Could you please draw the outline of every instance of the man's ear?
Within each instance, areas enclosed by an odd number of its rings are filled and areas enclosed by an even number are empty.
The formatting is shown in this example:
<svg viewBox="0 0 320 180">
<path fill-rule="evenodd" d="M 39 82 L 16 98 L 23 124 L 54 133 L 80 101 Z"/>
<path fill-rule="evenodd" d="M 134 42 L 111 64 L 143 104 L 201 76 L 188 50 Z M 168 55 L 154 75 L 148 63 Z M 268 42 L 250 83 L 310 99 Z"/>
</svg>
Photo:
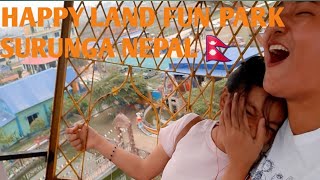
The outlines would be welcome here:
<svg viewBox="0 0 320 180">
<path fill-rule="evenodd" d="M 224 87 L 221 94 L 220 99 L 220 100 L 219 106 L 220 110 L 223 110 L 225 103 L 227 99 L 228 94 L 228 90 L 227 87 Z"/>
</svg>

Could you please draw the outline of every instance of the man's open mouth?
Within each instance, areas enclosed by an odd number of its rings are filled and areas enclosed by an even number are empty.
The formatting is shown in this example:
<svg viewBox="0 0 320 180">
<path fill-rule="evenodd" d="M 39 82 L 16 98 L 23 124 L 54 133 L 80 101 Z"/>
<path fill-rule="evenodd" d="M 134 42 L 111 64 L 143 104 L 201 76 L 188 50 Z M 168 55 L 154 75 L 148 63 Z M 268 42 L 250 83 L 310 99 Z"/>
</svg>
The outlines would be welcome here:
<svg viewBox="0 0 320 180">
<path fill-rule="evenodd" d="M 290 54 L 288 49 L 282 45 L 278 45 L 280 44 L 276 45 L 272 45 L 269 47 L 270 57 L 270 63 L 272 64 L 280 62 L 286 59 L 289 55 Z"/>
</svg>

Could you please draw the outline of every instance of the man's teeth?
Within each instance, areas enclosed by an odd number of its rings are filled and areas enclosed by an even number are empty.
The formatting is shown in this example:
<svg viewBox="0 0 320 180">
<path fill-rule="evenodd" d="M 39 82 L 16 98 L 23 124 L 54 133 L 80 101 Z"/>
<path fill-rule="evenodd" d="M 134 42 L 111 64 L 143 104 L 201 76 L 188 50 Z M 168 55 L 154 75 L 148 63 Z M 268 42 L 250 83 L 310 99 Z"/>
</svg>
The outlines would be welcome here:
<svg viewBox="0 0 320 180">
<path fill-rule="evenodd" d="M 269 47 L 269 51 L 278 50 L 282 50 L 288 52 L 289 52 L 288 49 L 287 50 L 284 46 L 280 45 L 272 45 Z"/>
</svg>

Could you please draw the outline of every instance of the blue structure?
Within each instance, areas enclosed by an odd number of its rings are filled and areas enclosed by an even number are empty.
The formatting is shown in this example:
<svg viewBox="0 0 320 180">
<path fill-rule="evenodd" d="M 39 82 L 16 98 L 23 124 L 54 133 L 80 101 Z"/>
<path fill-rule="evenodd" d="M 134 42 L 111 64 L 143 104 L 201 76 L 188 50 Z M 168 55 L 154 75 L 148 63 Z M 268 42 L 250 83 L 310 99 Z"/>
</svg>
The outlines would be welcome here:
<svg viewBox="0 0 320 180">
<path fill-rule="evenodd" d="M 0 65 L 0 73 L 5 73 L 10 71 L 11 70 L 9 66 L 5 65 Z"/>
<path fill-rule="evenodd" d="M 180 59 L 174 59 L 173 64 L 171 62 L 169 65 L 169 71 L 174 71 L 175 68 L 176 70 L 171 74 L 178 74 L 182 75 L 186 74 L 190 74 L 190 65 L 194 69 L 196 69 L 199 65 L 200 63 L 200 66 L 195 73 L 195 75 L 201 76 L 205 76 L 207 75 L 217 77 L 226 77 L 227 73 L 226 72 L 226 66 L 229 71 L 237 59 L 240 55 L 239 50 L 235 47 L 231 47 L 226 50 L 225 56 L 232 60 L 228 62 L 224 63 L 220 61 L 216 67 L 215 66 L 217 62 L 218 61 L 211 61 L 207 62 L 205 61 L 205 57 L 202 56 L 201 52 L 199 52 L 197 58 L 190 58 L 187 60 L 186 58 Z M 245 60 L 246 59 L 250 57 L 258 54 L 258 49 L 255 47 L 249 47 L 243 56 Z M 216 68 L 215 69 L 212 73 L 210 73 L 214 67 Z M 236 67 L 240 65 L 240 60 L 239 62 L 236 66 Z M 242 53 L 244 48 L 240 48 Z"/>
<path fill-rule="evenodd" d="M 162 98 L 161 94 L 162 93 L 156 90 L 152 90 L 154 91 L 151 91 L 151 95 L 153 99 L 157 101 L 161 99 Z"/>
<path fill-rule="evenodd" d="M 22 137 L 30 133 L 30 125 L 33 120 L 37 118 L 41 118 L 45 121 L 47 126 L 51 125 L 50 124 L 51 114 L 52 100 L 54 95 L 56 76 L 56 68 L 52 68 L 41 72 L 13 82 L 0 87 L 0 127 L 3 132 L 8 135 L 12 135 L 13 133 L 17 137 Z M 67 67 L 67 74 L 66 83 L 70 83 L 76 76 L 75 72 L 72 67 Z"/>
</svg>

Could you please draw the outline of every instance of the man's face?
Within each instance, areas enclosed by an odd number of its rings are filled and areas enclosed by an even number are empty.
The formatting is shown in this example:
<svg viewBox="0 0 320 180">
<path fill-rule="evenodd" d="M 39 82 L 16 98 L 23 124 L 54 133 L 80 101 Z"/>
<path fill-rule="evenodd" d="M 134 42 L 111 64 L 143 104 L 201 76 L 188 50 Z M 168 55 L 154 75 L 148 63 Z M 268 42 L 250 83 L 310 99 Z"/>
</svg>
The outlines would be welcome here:
<svg viewBox="0 0 320 180">
<path fill-rule="evenodd" d="M 281 14 L 281 18 L 285 25 L 285 27 L 268 27 L 264 37 L 265 42 L 264 43 L 266 67 L 266 71 L 264 81 L 264 87 L 266 91 L 275 96 L 283 97 L 288 100 L 296 98 L 304 98 L 320 93 L 320 78 L 317 77 L 320 70 L 320 2 L 284 2 L 279 6 L 283 6 L 284 8 Z"/>
</svg>

